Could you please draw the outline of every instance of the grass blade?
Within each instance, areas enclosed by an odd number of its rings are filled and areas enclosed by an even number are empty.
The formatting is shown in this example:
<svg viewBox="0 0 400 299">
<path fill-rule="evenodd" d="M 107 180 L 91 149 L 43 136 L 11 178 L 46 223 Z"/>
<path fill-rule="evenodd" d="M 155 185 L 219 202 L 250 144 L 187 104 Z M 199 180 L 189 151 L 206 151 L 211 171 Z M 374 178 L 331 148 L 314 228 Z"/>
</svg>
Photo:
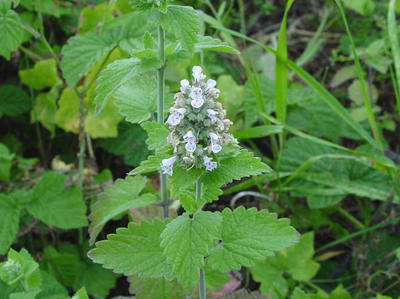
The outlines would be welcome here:
<svg viewBox="0 0 400 299">
<path fill-rule="evenodd" d="M 365 107 L 367 111 L 368 117 L 369 122 L 375 139 L 378 147 L 380 151 L 383 151 L 383 147 L 378 130 L 374 114 L 371 105 L 371 98 L 369 94 L 363 74 L 359 59 L 356 50 L 355 44 L 350 31 L 344 11 L 341 0 L 335 0 L 337 5 L 345 27 L 346 32 L 348 36 L 350 43 L 359 79 L 361 84 L 364 102 Z"/>
</svg>

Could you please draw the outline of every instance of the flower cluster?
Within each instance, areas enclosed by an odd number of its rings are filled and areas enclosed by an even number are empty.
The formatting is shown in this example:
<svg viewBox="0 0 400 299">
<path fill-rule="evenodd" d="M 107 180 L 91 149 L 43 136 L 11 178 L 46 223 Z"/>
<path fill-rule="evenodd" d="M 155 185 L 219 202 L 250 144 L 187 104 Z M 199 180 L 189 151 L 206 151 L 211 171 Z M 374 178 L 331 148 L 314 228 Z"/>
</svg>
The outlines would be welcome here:
<svg viewBox="0 0 400 299">
<path fill-rule="evenodd" d="M 223 108 L 220 102 L 216 101 L 220 92 L 216 87 L 216 81 L 209 79 L 205 82 L 206 77 L 202 72 L 201 66 L 194 66 L 192 70 L 193 79 L 192 87 L 187 79 L 181 81 L 180 92 L 176 93 L 174 105 L 170 109 L 170 114 L 167 120 L 171 132 L 167 138 L 167 142 L 172 145 L 174 152 L 173 156 L 162 161 L 161 168 L 164 174 L 172 175 L 173 166 L 176 161 L 180 161 L 180 166 L 186 169 L 194 167 L 200 168 L 205 167 L 206 171 L 211 171 L 217 168 L 217 162 L 213 160 L 216 154 L 220 152 L 223 146 L 232 142 L 234 137 L 227 133 L 232 122 L 226 118 L 226 112 Z"/>
</svg>

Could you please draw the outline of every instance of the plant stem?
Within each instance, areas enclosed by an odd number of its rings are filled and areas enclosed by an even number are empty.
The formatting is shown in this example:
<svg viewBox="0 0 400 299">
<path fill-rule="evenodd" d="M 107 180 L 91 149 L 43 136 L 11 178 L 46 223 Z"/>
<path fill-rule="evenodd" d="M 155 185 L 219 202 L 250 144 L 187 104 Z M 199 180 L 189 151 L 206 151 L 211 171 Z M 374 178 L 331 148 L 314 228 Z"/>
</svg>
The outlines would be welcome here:
<svg viewBox="0 0 400 299">
<path fill-rule="evenodd" d="M 200 299 L 204 299 L 206 298 L 206 294 L 205 275 L 204 270 L 205 269 L 201 268 L 199 274 L 199 297 Z M 195 185 L 196 193 L 196 197 L 195 199 L 197 204 L 200 201 L 201 197 L 202 189 L 200 177 L 196 182 L 196 187 Z"/>
<path fill-rule="evenodd" d="M 366 228 L 364 224 L 363 224 L 357 219 L 344 209 L 342 207 L 338 207 L 337 210 L 341 215 L 354 225 L 357 229 L 362 230 Z"/>
<path fill-rule="evenodd" d="M 163 28 L 160 25 L 158 28 L 158 35 L 159 59 L 163 62 L 162 66 L 158 69 L 157 74 L 157 121 L 160 125 L 164 123 L 164 100 L 165 78 L 165 33 Z M 161 198 L 163 205 L 163 217 L 168 219 L 169 215 L 168 196 L 166 181 L 166 175 L 160 171 L 160 186 Z"/>
</svg>

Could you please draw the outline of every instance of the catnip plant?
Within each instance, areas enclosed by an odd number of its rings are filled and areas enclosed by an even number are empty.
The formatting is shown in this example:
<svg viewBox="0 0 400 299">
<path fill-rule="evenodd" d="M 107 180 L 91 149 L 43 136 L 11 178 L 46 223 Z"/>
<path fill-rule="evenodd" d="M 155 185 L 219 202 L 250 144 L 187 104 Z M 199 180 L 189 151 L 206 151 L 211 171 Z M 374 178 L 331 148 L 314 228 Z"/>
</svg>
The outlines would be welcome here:
<svg viewBox="0 0 400 299">
<path fill-rule="evenodd" d="M 128 276 L 132 290 L 138 298 L 182 298 L 189 295 L 206 298 L 206 288 L 215 288 L 215 277 L 223 277 L 223 281 L 229 280 L 229 271 L 251 266 L 298 241 L 298 233 L 289 223 L 289 219 L 278 219 L 276 214 L 263 210 L 239 208 L 213 212 L 203 210 L 205 205 L 218 199 L 222 192 L 221 187 L 234 180 L 271 171 L 269 167 L 240 146 L 229 132 L 229 128 L 232 124 L 218 99 L 220 91 L 216 87 L 216 81 L 206 77 L 201 66 L 193 65 L 191 82 L 187 79 L 180 80 L 180 90 L 172 96 L 165 91 L 165 71 L 169 59 L 192 57 L 197 50 L 206 54 L 205 50 L 220 51 L 237 54 L 236 50 L 216 39 L 199 34 L 199 15 L 191 7 L 174 5 L 161 1 L 150 2 L 132 1 L 141 13 L 149 15 L 151 20 L 157 20 L 149 26 L 143 38 L 143 49 L 132 51 L 132 57 L 115 61 L 107 66 L 98 79 L 97 93 L 95 101 L 99 112 L 109 97 L 120 92 L 127 85 L 134 84 L 137 95 L 131 95 L 129 99 L 118 96 L 115 104 L 128 121 L 140 123 L 148 133 L 147 146 L 156 152 L 127 175 L 105 190 L 104 196 L 92 206 L 91 223 L 89 230 L 92 245 L 107 221 L 127 210 L 159 203 L 163 206 L 163 219 L 155 218 L 150 221 L 132 222 L 125 228 L 118 228 L 115 234 L 109 234 L 106 240 L 98 241 L 88 255 L 95 263 L 100 263 L 106 268 Z M 156 172 L 160 173 L 160 196 L 145 189 L 149 179 L 145 176 Z M 174 219 L 168 217 L 170 199 L 178 201 L 185 211 Z M 158 43 L 153 42 L 152 34 L 157 31 Z M 156 112 L 156 121 L 147 121 Z M 167 99 L 173 97 L 173 102 L 170 108 Z M 152 112 L 149 107 L 156 108 Z"/>
</svg>

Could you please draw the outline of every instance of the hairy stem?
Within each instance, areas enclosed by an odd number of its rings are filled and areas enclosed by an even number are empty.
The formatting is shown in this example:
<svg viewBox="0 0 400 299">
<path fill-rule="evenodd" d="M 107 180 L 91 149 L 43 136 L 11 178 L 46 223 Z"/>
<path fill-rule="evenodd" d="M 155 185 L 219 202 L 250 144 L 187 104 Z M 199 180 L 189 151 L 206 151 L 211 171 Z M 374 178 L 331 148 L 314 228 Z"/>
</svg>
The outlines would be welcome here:
<svg viewBox="0 0 400 299">
<path fill-rule="evenodd" d="M 206 294 L 205 275 L 204 270 L 205 269 L 201 268 L 199 274 L 199 297 L 200 299 L 204 299 L 206 298 Z M 196 182 L 196 203 L 200 201 L 202 191 L 200 177 Z"/>
<path fill-rule="evenodd" d="M 165 33 L 163 28 L 160 25 L 158 28 L 158 39 L 159 55 L 159 59 L 164 63 L 161 67 L 157 72 L 157 122 L 163 125 L 164 121 L 164 99 L 165 79 L 164 74 L 165 76 Z M 166 181 L 166 175 L 160 171 L 160 186 L 161 198 L 163 205 L 163 217 L 167 219 L 169 215 L 168 208 L 169 210 L 168 201 L 168 197 Z"/>
</svg>

